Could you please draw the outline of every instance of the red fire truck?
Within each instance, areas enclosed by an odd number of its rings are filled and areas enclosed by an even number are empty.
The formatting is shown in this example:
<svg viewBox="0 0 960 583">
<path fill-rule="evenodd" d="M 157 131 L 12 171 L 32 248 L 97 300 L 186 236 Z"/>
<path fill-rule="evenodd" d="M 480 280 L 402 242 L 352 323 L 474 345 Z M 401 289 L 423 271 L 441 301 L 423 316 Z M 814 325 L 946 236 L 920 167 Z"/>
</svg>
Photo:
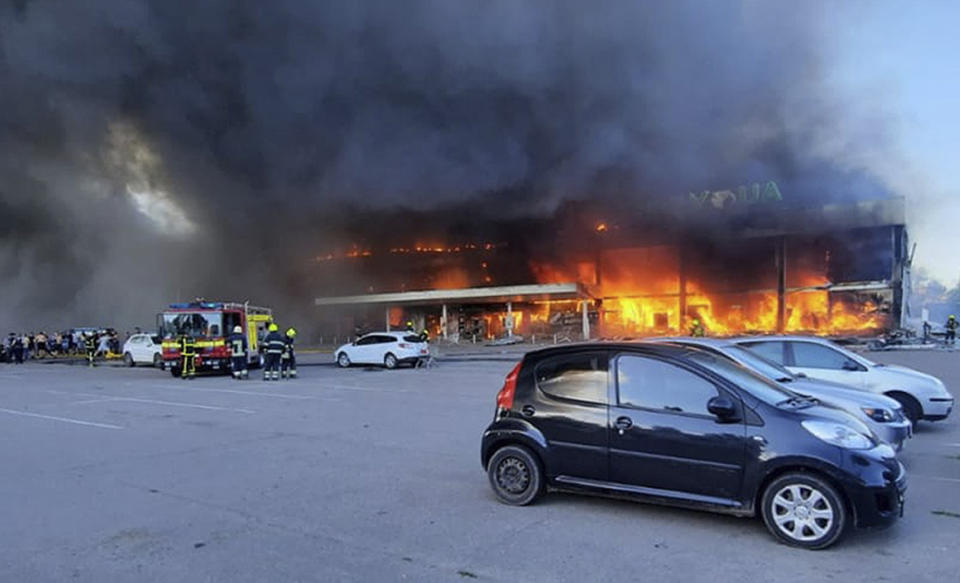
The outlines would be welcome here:
<svg viewBox="0 0 960 583">
<path fill-rule="evenodd" d="M 246 303 L 222 302 L 199 301 L 173 304 L 157 316 L 159 333 L 162 340 L 162 354 L 164 365 L 176 378 L 182 371 L 179 343 L 180 336 L 189 335 L 194 338 L 197 352 L 196 363 L 197 370 L 230 370 L 230 352 L 225 339 L 232 333 L 234 326 L 240 326 L 247 336 L 249 366 L 256 369 L 260 364 L 259 343 L 267 333 L 267 328 L 273 319 L 271 309 L 253 306 Z"/>
</svg>

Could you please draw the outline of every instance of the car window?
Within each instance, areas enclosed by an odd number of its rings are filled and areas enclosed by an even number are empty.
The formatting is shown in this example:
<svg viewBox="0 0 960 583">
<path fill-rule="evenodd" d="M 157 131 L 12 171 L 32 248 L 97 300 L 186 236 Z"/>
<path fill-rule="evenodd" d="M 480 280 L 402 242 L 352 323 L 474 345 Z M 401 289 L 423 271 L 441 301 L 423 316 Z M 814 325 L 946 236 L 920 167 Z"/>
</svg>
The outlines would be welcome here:
<svg viewBox="0 0 960 583">
<path fill-rule="evenodd" d="M 391 343 L 397 342 L 397 338 L 394 336 L 381 335 L 376 338 L 378 338 L 377 342 L 382 344 Z"/>
<path fill-rule="evenodd" d="M 137 344 L 141 343 L 143 339 L 142 338 L 141 336 L 132 336 L 128 341 L 132 344 Z"/>
<path fill-rule="evenodd" d="M 849 363 L 855 365 L 850 359 L 838 351 L 819 344 L 808 342 L 793 342 L 792 345 L 795 366 L 799 367 L 823 369 L 838 370 L 843 370 L 845 364 Z"/>
<path fill-rule="evenodd" d="M 713 383 L 696 374 L 669 363 L 651 358 L 632 355 L 623 355 L 618 359 L 617 366 L 618 401 L 621 406 L 636 407 L 668 412 L 708 415 L 707 402 L 719 394 Z"/>
<path fill-rule="evenodd" d="M 741 344 L 752 351 L 773 362 L 782 365 L 786 364 L 784 356 L 784 342 L 746 342 Z"/>
<path fill-rule="evenodd" d="M 377 342 L 377 336 L 367 336 L 358 340 L 356 343 L 358 346 L 369 345 L 373 344 Z"/>
<path fill-rule="evenodd" d="M 407 335 L 402 338 L 407 342 L 418 343 L 422 341 L 420 336 L 414 335 Z"/>
<path fill-rule="evenodd" d="M 545 394 L 554 397 L 592 403 L 607 404 L 607 353 L 582 353 L 555 357 L 545 360 L 537 365 L 536 372 L 537 387 Z"/>
</svg>

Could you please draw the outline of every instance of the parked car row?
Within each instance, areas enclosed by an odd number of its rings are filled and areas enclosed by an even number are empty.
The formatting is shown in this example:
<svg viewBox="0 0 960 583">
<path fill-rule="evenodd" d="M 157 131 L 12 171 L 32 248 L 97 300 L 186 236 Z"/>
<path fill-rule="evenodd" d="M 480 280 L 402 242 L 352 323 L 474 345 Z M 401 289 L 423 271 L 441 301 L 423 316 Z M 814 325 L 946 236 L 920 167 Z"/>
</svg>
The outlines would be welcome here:
<svg viewBox="0 0 960 583">
<path fill-rule="evenodd" d="M 903 514 L 907 472 L 895 456 L 917 421 L 946 419 L 952 409 L 954 399 L 938 379 L 906 368 L 880 365 L 822 339 L 801 337 L 769 337 L 734 339 L 670 338 L 649 342 L 565 345 L 530 352 L 510 371 L 496 399 L 495 417 L 482 436 L 481 460 L 495 495 L 506 504 L 529 505 L 549 489 L 627 496 L 655 503 L 703 509 L 736 515 L 760 516 L 774 538 L 791 545 L 819 550 L 835 543 L 849 527 L 889 526 Z"/>
</svg>

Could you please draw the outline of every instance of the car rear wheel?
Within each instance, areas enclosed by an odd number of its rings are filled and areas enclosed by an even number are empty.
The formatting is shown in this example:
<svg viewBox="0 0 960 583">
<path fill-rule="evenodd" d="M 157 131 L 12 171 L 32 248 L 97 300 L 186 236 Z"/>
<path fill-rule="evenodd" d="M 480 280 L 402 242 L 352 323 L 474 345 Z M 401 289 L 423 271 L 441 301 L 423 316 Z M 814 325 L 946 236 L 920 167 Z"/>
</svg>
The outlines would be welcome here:
<svg viewBox="0 0 960 583">
<path fill-rule="evenodd" d="M 124 354 L 123 359 L 125 366 L 130 367 L 136 366 L 135 365 L 135 363 L 131 353 L 127 352 L 125 353 Z"/>
<path fill-rule="evenodd" d="M 397 367 L 398 361 L 397 357 L 391 353 L 387 353 L 384 358 L 384 366 L 388 369 L 393 369 Z"/>
<path fill-rule="evenodd" d="M 826 548 L 838 541 L 846 529 L 848 513 L 846 505 L 836 489 L 823 479 L 811 474 L 797 472 L 783 475 L 772 482 L 765 490 L 761 504 L 763 519 L 769 531 L 779 540 L 787 544 L 813 550 Z"/>
<path fill-rule="evenodd" d="M 527 448 L 520 446 L 507 446 L 498 450 L 491 458 L 488 465 L 488 478 L 495 493 L 500 500 L 506 504 L 522 506 L 530 504 L 538 498 L 543 488 L 543 481 L 542 472 L 537 459 Z"/>
<path fill-rule="evenodd" d="M 349 367 L 351 363 L 349 358 L 346 353 L 341 352 L 338 356 L 337 363 L 341 368 L 345 368 Z"/>
</svg>

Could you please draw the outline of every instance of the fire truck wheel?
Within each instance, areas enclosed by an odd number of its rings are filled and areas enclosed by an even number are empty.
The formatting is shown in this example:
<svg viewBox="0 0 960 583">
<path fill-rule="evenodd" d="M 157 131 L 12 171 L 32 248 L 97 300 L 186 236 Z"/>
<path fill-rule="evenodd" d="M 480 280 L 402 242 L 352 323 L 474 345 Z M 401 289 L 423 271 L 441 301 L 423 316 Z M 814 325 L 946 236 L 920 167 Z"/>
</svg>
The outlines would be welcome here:
<svg viewBox="0 0 960 583">
<path fill-rule="evenodd" d="M 384 366 L 388 369 L 393 369 L 397 367 L 398 361 L 395 355 L 391 353 L 387 353 L 384 358 Z"/>
<path fill-rule="evenodd" d="M 341 368 L 345 368 L 349 367 L 351 363 L 349 358 L 345 353 L 341 352 L 338 356 L 337 363 Z"/>
<path fill-rule="evenodd" d="M 179 361 L 175 361 L 171 364 L 170 371 L 172 376 L 176 378 L 180 378 L 180 365 Z"/>
<path fill-rule="evenodd" d="M 162 369 L 163 367 L 163 363 L 162 356 L 159 354 L 155 354 L 153 358 L 153 367 Z"/>
<path fill-rule="evenodd" d="M 132 356 L 129 352 L 125 352 L 123 356 L 123 359 L 125 366 L 130 367 L 134 367 L 135 363 Z"/>
</svg>

